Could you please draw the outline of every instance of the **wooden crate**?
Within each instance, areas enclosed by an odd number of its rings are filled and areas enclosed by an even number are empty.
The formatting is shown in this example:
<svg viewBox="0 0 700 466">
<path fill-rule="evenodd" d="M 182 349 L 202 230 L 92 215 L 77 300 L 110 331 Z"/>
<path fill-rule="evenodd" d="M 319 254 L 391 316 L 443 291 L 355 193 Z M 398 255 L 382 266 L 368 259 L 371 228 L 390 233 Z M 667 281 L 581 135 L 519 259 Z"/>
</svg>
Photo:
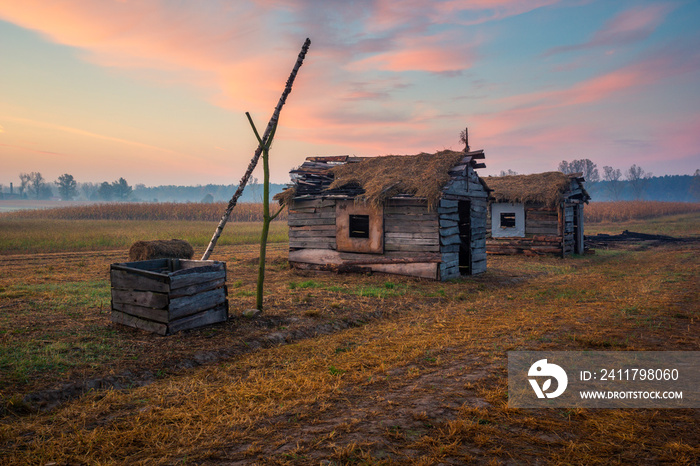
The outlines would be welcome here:
<svg viewBox="0 0 700 466">
<path fill-rule="evenodd" d="M 164 335 L 228 320 L 228 307 L 226 283 L 226 268 L 224 262 L 175 259 L 158 259 L 154 260 L 110 264 L 112 307 L 111 321 Z"/>
</svg>

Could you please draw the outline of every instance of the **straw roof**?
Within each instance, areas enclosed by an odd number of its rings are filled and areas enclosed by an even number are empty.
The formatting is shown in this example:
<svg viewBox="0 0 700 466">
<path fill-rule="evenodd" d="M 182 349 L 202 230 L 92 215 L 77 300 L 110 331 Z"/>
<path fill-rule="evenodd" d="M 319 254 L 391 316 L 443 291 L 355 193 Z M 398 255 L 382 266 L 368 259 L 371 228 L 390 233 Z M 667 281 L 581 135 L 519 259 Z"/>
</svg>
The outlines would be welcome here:
<svg viewBox="0 0 700 466">
<path fill-rule="evenodd" d="M 579 179 L 581 174 L 568 175 L 558 171 L 527 175 L 514 175 L 498 177 L 487 177 L 484 181 L 492 191 L 491 196 L 498 202 L 509 202 L 526 203 L 530 202 L 543 203 L 550 206 L 555 206 L 566 192 L 571 190 L 572 179 Z M 589 198 L 588 193 L 581 187 L 585 201 Z"/>
<path fill-rule="evenodd" d="M 373 157 L 364 159 L 359 162 L 335 166 L 331 170 L 335 178 L 328 189 L 335 189 L 350 185 L 357 185 L 365 192 L 357 199 L 377 206 L 387 199 L 400 194 L 409 195 L 427 199 L 429 205 L 434 205 L 439 200 L 442 189 L 450 179 L 449 170 L 458 164 L 465 156 L 464 152 L 445 150 L 434 154 L 423 153 L 415 155 Z"/>
<path fill-rule="evenodd" d="M 287 188 L 281 192 L 274 195 L 273 200 L 277 201 L 282 206 L 290 205 L 289 204 L 296 195 L 296 186 L 292 186 Z"/>
<path fill-rule="evenodd" d="M 357 157 L 345 156 L 323 157 L 308 157 L 302 166 L 290 172 L 295 179 L 294 184 L 273 198 L 283 205 L 288 204 L 297 196 L 342 196 L 353 197 L 356 201 L 378 206 L 391 197 L 400 196 L 411 196 L 427 199 L 429 206 L 436 206 L 444 188 L 451 178 L 450 170 L 457 165 L 468 163 L 474 167 L 481 165 L 472 159 L 483 159 L 483 151 L 468 152 L 445 150 L 433 154 L 423 153 L 416 155 L 390 155 L 378 157 Z"/>
</svg>

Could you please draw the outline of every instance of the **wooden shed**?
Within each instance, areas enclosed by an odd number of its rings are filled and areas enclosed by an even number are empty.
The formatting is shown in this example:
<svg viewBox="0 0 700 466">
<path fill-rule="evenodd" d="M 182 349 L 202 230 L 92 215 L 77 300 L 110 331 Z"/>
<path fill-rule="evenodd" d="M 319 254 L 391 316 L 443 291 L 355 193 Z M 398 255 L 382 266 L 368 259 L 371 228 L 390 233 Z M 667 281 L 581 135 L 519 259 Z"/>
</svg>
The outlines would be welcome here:
<svg viewBox="0 0 700 466">
<path fill-rule="evenodd" d="M 465 275 L 483 273 L 486 269 L 486 224 L 488 191 L 474 169 L 486 166 L 478 161 L 484 158 L 483 150 L 458 152 L 446 150 L 436 153 L 405 156 L 355 157 L 350 156 L 310 157 L 298 168 L 291 171 L 292 183 L 289 189 L 275 197 L 289 207 L 289 260 L 292 266 L 299 268 L 344 271 L 371 271 L 445 280 Z"/>
<path fill-rule="evenodd" d="M 554 254 L 563 256 L 584 253 L 584 230 L 583 207 L 591 199 L 584 187 L 584 179 L 581 174 L 566 174 L 559 172 L 547 172 L 538 174 L 495 177 L 486 177 L 485 182 L 492 191 L 489 206 L 489 212 L 487 228 L 487 253 L 492 254 L 525 254 L 529 255 Z"/>
</svg>

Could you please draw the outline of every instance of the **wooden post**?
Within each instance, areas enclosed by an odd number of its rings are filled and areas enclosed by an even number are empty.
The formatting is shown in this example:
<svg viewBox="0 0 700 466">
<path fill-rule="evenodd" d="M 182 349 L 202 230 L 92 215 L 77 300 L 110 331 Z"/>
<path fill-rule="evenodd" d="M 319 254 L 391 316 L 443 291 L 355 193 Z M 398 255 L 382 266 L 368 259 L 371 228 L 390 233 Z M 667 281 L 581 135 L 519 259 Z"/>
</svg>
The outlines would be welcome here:
<svg viewBox="0 0 700 466">
<path fill-rule="evenodd" d="M 258 145 L 246 171 L 240 181 L 238 188 L 229 202 L 227 208 L 220 221 L 208 246 L 203 255 L 201 260 L 207 260 L 211 254 L 228 220 L 231 213 L 243 191 L 250 177 L 258 162 L 264 146 L 272 131 L 276 126 L 279 119 L 279 115 L 288 95 L 291 91 L 294 80 L 298 71 L 301 66 L 310 45 L 310 39 L 307 38 L 302 47 L 292 71 L 288 79 L 284 90 L 262 137 L 262 142 Z"/>
<path fill-rule="evenodd" d="M 259 267 L 256 294 L 256 309 L 263 311 L 263 292 L 265 271 L 266 259 L 266 248 L 269 231 L 269 226 L 272 220 L 277 217 L 284 207 L 283 205 L 276 214 L 271 217 L 269 206 L 269 149 L 273 140 L 276 126 L 272 131 L 265 143 L 261 138 L 250 115 L 247 111 L 246 115 L 258 141 L 262 147 L 263 169 L 263 226 L 261 234 L 261 238 L 259 260 Z"/>
</svg>

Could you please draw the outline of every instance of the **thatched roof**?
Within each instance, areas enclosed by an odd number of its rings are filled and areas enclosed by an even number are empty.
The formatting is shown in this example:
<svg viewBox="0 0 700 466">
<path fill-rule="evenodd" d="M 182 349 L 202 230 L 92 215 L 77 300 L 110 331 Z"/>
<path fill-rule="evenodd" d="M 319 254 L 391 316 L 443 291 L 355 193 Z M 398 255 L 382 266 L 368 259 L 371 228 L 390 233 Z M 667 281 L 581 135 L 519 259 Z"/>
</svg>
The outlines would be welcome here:
<svg viewBox="0 0 700 466">
<path fill-rule="evenodd" d="M 473 168 L 484 167 L 474 159 L 484 159 L 483 151 L 468 152 L 444 150 L 433 154 L 423 153 L 416 155 L 390 155 L 378 157 L 350 157 L 346 156 L 328 157 L 311 157 L 298 169 L 292 171 L 293 176 L 297 176 L 296 184 L 273 198 L 283 204 L 287 204 L 296 196 L 306 194 L 324 195 L 343 194 L 353 197 L 358 201 L 379 205 L 389 198 L 401 195 L 413 196 L 427 199 L 429 205 L 436 205 L 442 190 L 451 178 L 450 169 L 461 164 L 470 164 Z"/>
<path fill-rule="evenodd" d="M 450 179 L 449 170 L 460 162 L 465 156 L 464 152 L 446 150 L 433 154 L 422 153 L 417 155 L 389 156 L 366 158 L 360 162 L 335 166 L 332 170 L 335 179 L 328 189 L 338 188 L 349 185 L 357 185 L 365 192 L 357 199 L 376 205 L 381 204 L 387 199 L 400 194 L 409 195 L 427 199 L 429 204 L 435 204 L 439 198 L 442 189 Z"/>
<path fill-rule="evenodd" d="M 281 192 L 274 195 L 272 200 L 278 201 L 281 206 L 285 206 L 289 204 L 296 194 L 296 187 L 292 186 L 287 188 Z"/>
<path fill-rule="evenodd" d="M 587 201 L 590 197 L 583 187 L 581 174 L 566 174 L 558 171 L 527 175 L 513 175 L 498 177 L 488 177 L 483 180 L 492 191 L 491 196 L 498 202 L 533 203 L 543 203 L 550 206 L 556 206 L 564 194 L 572 190 L 572 182 L 577 181 L 581 182 L 582 200 Z"/>
</svg>

